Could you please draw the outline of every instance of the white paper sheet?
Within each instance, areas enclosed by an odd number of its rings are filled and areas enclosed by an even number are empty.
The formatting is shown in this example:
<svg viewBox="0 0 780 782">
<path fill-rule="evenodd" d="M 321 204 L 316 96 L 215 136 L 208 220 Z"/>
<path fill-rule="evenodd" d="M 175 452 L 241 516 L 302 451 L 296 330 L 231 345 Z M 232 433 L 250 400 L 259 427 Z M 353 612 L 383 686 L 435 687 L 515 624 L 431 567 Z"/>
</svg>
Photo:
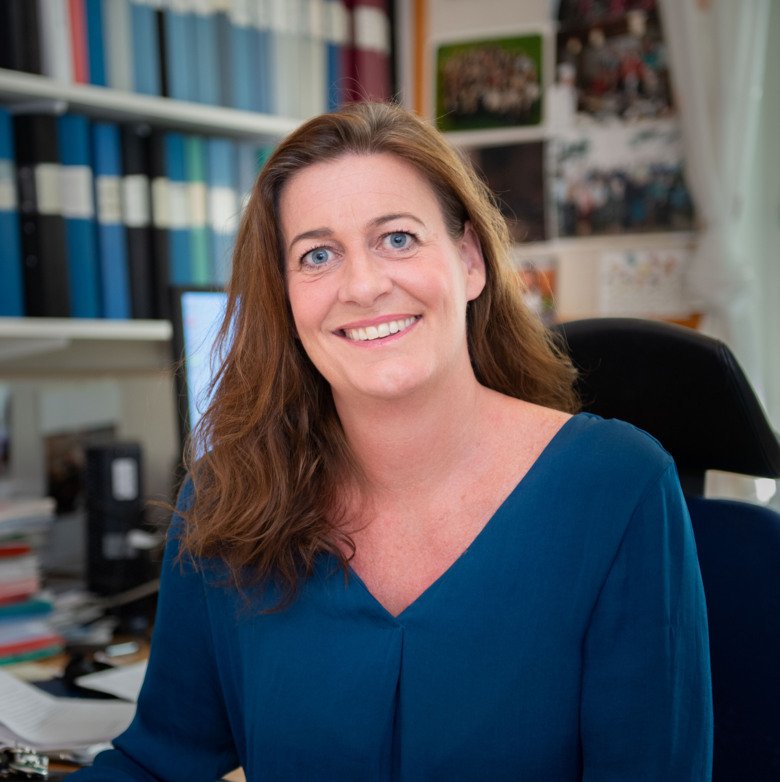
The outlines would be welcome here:
<svg viewBox="0 0 780 782">
<path fill-rule="evenodd" d="M 0 723 L 24 743 L 37 749 L 80 747 L 110 740 L 123 731 L 129 724 L 135 712 L 135 704 L 126 702 L 54 697 L 34 686 L 19 680 L 7 672 L 0 670 Z"/>
<path fill-rule="evenodd" d="M 147 665 L 146 660 L 136 663 L 123 665 L 84 675 L 75 680 L 76 684 L 82 687 L 110 694 L 134 703 L 136 702 L 142 685 Z"/>
</svg>

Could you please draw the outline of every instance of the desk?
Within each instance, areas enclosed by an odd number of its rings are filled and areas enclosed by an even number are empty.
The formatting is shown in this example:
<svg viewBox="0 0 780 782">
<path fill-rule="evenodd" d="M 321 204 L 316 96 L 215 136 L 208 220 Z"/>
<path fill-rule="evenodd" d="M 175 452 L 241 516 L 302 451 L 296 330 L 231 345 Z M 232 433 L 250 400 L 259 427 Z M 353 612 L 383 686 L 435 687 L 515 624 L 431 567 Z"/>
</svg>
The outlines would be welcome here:
<svg viewBox="0 0 780 782">
<path fill-rule="evenodd" d="M 69 695 L 78 693 L 61 692 L 68 687 L 61 680 L 62 675 L 71 658 L 67 655 L 62 654 L 45 660 L 5 667 L 5 672 L 29 683 L 37 682 L 42 683 L 54 681 L 54 687 L 41 687 L 42 690 L 50 692 L 48 697 L 64 694 Z M 59 780 L 76 769 L 77 765 L 50 758 L 50 780 Z M 141 662 L 148 656 L 148 645 L 142 643 L 140 648 L 115 659 L 119 666 Z M 123 690 L 128 692 L 127 698 L 131 697 L 126 685 L 129 681 L 133 694 L 137 685 L 139 672 L 131 675 L 128 668 L 129 679 L 125 678 Z M 231 782 L 245 782 L 245 776 L 239 768 L 223 778 Z M 89 708 L 90 698 L 79 701 L 78 709 Z M 123 718 L 123 725 L 132 713 L 132 707 L 126 703 L 123 707 L 126 711 L 127 717 Z M 108 692 L 112 689 L 107 682 L 116 678 L 112 672 L 106 682 Z M 24 689 L 16 697 L 26 697 Z M 101 700 L 94 703 L 108 704 L 107 700 Z M 68 705 L 68 709 L 75 708 Z M 102 712 L 97 709 L 96 714 Z"/>
</svg>

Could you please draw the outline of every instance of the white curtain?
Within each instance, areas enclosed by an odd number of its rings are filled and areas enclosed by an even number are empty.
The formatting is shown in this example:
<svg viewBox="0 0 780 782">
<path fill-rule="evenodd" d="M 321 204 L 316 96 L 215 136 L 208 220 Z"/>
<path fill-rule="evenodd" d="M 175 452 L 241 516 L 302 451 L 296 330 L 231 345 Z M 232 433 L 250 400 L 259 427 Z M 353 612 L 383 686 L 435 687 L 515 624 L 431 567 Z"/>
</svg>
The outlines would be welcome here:
<svg viewBox="0 0 780 782">
<path fill-rule="evenodd" d="M 760 395 L 776 427 L 780 426 L 780 344 L 779 321 L 774 311 L 780 308 L 780 275 L 776 274 L 778 245 L 768 237 L 776 229 L 780 204 L 766 205 L 765 199 L 779 193 L 765 178 L 780 181 L 780 165 L 769 146 L 777 147 L 778 136 L 771 138 L 766 127 L 778 109 L 777 73 L 767 68 L 770 27 L 780 24 L 777 0 L 659 0 L 673 85 L 679 109 L 685 143 L 686 173 L 702 228 L 687 282 L 705 316 L 702 329 L 730 345 Z M 771 45 L 777 48 L 778 30 Z"/>
</svg>

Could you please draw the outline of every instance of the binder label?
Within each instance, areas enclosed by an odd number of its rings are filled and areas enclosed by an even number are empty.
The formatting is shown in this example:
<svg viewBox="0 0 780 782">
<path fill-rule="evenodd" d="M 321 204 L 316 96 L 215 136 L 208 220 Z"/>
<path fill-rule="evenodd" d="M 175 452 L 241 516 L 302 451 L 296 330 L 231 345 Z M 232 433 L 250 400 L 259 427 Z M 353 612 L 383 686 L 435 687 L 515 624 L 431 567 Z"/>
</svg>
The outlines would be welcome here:
<svg viewBox="0 0 780 782">
<path fill-rule="evenodd" d="M 157 177 L 152 180 L 151 190 L 152 200 L 152 218 L 154 226 L 161 229 L 167 229 L 171 227 L 170 214 L 170 184 L 168 179 L 164 177 Z"/>
<path fill-rule="evenodd" d="M 123 176 L 122 183 L 122 204 L 124 223 L 129 227 L 149 227 L 151 216 L 150 195 L 148 178 L 142 174 Z"/>
<path fill-rule="evenodd" d="M 354 23 L 356 44 L 363 49 L 379 51 L 384 54 L 390 54 L 390 34 L 389 21 L 386 15 L 382 10 L 371 7 L 360 6 L 354 9 Z"/>
<path fill-rule="evenodd" d="M 188 194 L 190 226 L 197 227 L 206 225 L 207 221 L 207 189 L 205 184 L 201 182 L 193 182 L 188 184 Z"/>
<path fill-rule="evenodd" d="M 323 40 L 326 36 L 326 28 L 324 0 L 309 0 L 308 14 L 309 20 L 308 28 L 311 36 L 317 40 Z"/>
<path fill-rule="evenodd" d="M 249 0 L 234 0 L 231 7 L 231 20 L 237 27 L 251 27 L 251 14 Z"/>
<path fill-rule="evenodd" d="M 36 207 L 39 214 L 44 215 L 61 215 L 60 180 L 61 165 L 54 163 L 42 163 L 34 166 L 34 176 L 36 200 Z"/>
<path fill-rule="evenodd" d="M 277 32 L 283 33 L 287 31 L 287 21 L 288 11 L 285 0 L 270 0 L 271 4 L 270 9 L 270 23 L 271 29 Z"/>
<path fill-rule="evenodd" d="M 0 160 L 0 210 L 5 211 L 12 211 L 17 209 L 17 198 L 15 180 L 15 167 L 12 160 Z"/>
<path fill-rule="evenodd" d="M 65 218 L 78 219 L 93 219 L 95 214 L 92 171 L 89 166 L 69 166 L 61 167 L 62 199 L 62 213 Z"/>
<path fill-rule="evenodd" d="M 261 31 L 268 30 L 271 26 L 271 13 L 270 0 L 258 0 L 253 5 L 251 10 L 253 11 L 253 21 L 256 28 Z"/>
<path fill-rule="evenodd" d="M 98 221 L 103 224 L 121 223 L 122 219 L 121 198 L 121 182 L 119 177 L 111 176 L 98 176 L 95 181 L 95 186 L 97 198 L 97 209 Z"/>
<path fill-rule="evenodd" d="M 217 233 L 232 233 L 237 229 L 239 215 L 237 194 L 234 189 L 227 187 L 212 187 L 208 191 L 210 223 L 211 228 Z"/>
<path fill-rule="evenodd" d="M 344 46 L 349 42 L 349 10 L 340 2 L 331 2 L 327 2 L 325 23 L 326 27 L 325 33 L 327 40 L 332 44 Z"/>
<path fill-rule="evenodd" d="M 186 183 L 182 182 L 174 182 L 168 181 L 168 187 L 169 197 L 168 201 L 169 207 L 169 227 L 172 229 L 187 229 L 191 224 L 188 218 L 189 207 L 188 188 Z"/>
</svg>

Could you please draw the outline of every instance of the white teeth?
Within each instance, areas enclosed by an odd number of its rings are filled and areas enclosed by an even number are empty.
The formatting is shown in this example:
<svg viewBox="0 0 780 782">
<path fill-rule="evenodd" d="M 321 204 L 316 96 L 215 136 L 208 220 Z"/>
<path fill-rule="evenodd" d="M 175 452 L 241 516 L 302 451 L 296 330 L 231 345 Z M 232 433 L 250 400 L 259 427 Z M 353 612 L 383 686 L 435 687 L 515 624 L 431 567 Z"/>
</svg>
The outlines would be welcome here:
<svg viewBox="0 0 780 782">
<path fill-rule="evenodd" d="M 409 327 L 416 321 L 416 317 L 412 316 L 402 320 L 398 320 L 382 323 L 377 326 L 369 326 L 364 328 L 350 329 L 345 330 L 345 334 L 350 340 L 357 341 L 369 341 L 388 336 L 399 332 Z"/>
</svg>

